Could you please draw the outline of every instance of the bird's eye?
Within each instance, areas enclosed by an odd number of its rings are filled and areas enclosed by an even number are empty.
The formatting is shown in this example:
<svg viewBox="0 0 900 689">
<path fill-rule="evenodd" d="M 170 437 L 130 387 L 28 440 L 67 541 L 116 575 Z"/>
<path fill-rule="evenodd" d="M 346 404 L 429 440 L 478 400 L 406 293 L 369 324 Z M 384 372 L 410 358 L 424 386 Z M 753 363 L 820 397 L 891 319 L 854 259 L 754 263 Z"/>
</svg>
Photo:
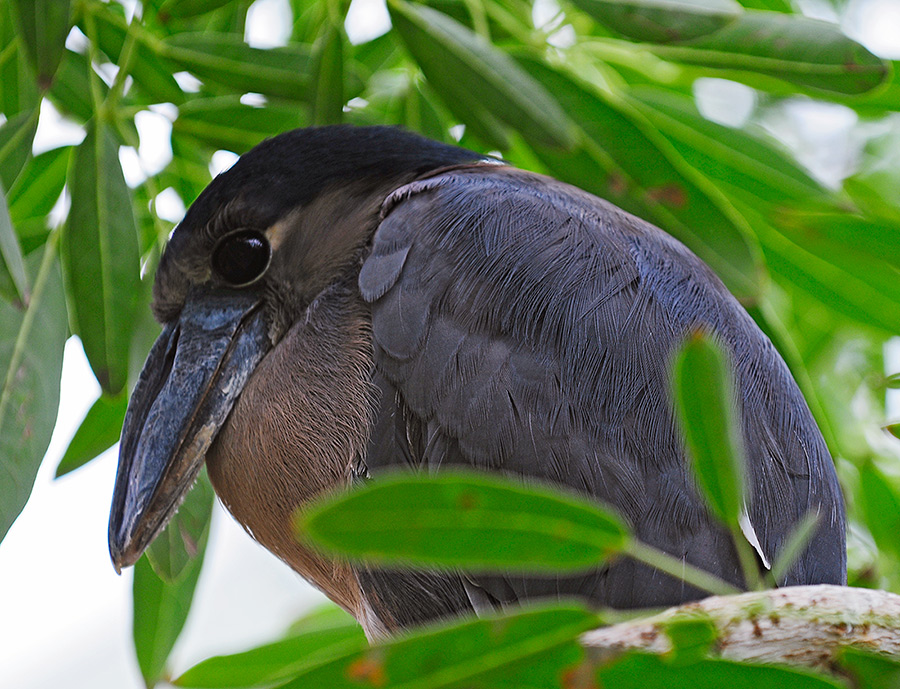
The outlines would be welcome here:
<svg viewBox="0 0 900 689">
<path fill-rule="evenodd" d="M 259 232 L 252 230 L 239 230 L 223 237 L 214 249 L 212 262 L 215 272 L 230 285 L 236 287 L 247 285 L 257 280 L 267 270 L 271 256 L 271 248 L 266 238 Z"/>
</svg>

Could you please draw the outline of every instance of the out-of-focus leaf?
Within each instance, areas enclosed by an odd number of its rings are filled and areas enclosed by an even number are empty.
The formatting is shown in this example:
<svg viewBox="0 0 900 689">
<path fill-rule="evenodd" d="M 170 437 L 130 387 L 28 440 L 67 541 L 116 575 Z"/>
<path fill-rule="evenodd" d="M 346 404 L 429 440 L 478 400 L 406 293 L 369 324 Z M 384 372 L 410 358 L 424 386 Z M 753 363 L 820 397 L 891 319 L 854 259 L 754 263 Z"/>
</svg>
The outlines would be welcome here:
<svg viewBox="0 0 900 689">
<path fill-rule="evenodd" d="M 48 215 L 57 202 L 65 184 L 65 177 L 72 146 L 64 146 L 47 151 L 36 156 L 27 162 L 8 194 L 10 216 L 16 226 L 21 222 L 34 218 L 43 218 Z"/>
<path fill-rule="evenodd" d="M 868 462 L 860 468 L 859 476 L 860 484 L 860 503 L 866 524 L 880 549 L 890 551 L 895 558 L 900 559 L 900 509 L 900 496 L 897 489 L 872 462 Z"/>
<path fill-rule="evenodd" d="M 767 10 L 788 13 L 794 12 L 789 0 L 738 0 L 742 6 L 748 9 Z"/>
<path fill-rule="evenodd" d="M 893 423 L 885 426 L 885 430 L 896 438 L 900 439 L 900 423 Z"/>
<path fill-rule="evenodd" d="M 888 389 L 900 389 L 900 372 L 895 374 L 891 375 L 885 380 L 885 387 Z"/>
<path fill-rule="evenodd" d="M 174 583 L 167 583 L 156 574 L 146 556 L 140 558 L 134 567 L 133 594 L 133 636 L 138 663 L 143 677 L 148 687 L 154 686 L 164 674 L 167 659 L 183 627 L 190 609 L 196 585 L 202 566 L 208 534 L 208 528 L 203 533 L 197 545 L 197 552 Z"/>
<path fill-rule="evenodd" d="M 178 194 L 186 207 L 195 200 L 211 180 L 211 173 L 209 167 L 211 153 L 219 146 L 213 146 L 208 149 L 204 146 L 198 145 L 197 140 L 190 136 L 184 136 L 176 133 L 176 128 L 184 126 L 185 122 L 179 124 L 177 119 L 173 125 L 173 134 L 171 138 L 173 157 L 169 164 L 159 177 L 160 184 L 163 188 L 172 187 Z"/>
<path fill-rule="evenodd" d="M 685 436 L 693 470 L 709 504 L 722 521 L 729 525 L 737 525 L 745 499 L 743 443 L 739 423 L 735 415 L 735 395 L 730 374 L 731 368 L 721 347 L 707 335 L 698 331 L 686 343 L 676 358 L 673 373 L 675 407 Z"/>
<path fill-rule="evenodd" d="M 840 653 L 838 664 L 850 673 L 854 681 L 854 686 L 858 689 L 894 689 L 900 685 L 900 663 L 894 658 L 874 653 L 869 653 L 853 647 L 846 647 Z"/>
<path fill-rule="evenodd" d="M 572 0 L 574 4 L 608 27 L 634 40 L 663 43 L 686 41 L 712 33 L 728 25 L 740 16 L 743 8 L 733 0 Z"/>
<path fill-rule="evenodd" d="M 175 686 L 215 689 L 242 689 L 246 687 L 270 686 L 311 670 L 337 658 L 363 651 L 369 645 L 359 624 L 351 618 L 345 616 L 340 623 L 324 626 L 318 626 L 276 642 L 255 648 L 246 652 L 209 658 L 188 670 L 174 681 Z"/>
<path fill-rule="evenodd" d="M 374 482 L 344 495 L 328 499 L 297 513 L 296 532 L 299 537 L 341 554 L 381 562 L 410 562 L 475 569 L 494 568 L 523 571 L 583 569 L 598 564 L 627 546 L 628 530 L 617 516 L 581 498 L 534 485 L 526 486 L 486 476 L 446 472 L 439 476 L 398 475 Z"/>
<path fill-rule="evenodd" d="M 22 112 L 6 121 L 0 128 L 0 183 L 6 189 L 11 189 L 19 173 L 30 156 L 34 137 L 37 128 L 38 112 L 36 110 Z"/>
<path fill-rule="evenodd" d="M 512 672 L 549 650 L 576 644 L 577 636 L 599 623 L 595 615 L 581 608 L 564 606 L 549 606 L 522 610 L 505 616 L 463 621 L 434 629 L 419 631 L 368 649 L 349 654 L 302 674 L 279 689 L 306 689 L 310 687 L 327 687 L 331 689 L 358 688 L 364 686 L 409 689 L 428 687 L 432 689 L 493 686 L 481 680 L 492 674 L 501 674 L 504 668 Z"/>
<path fill-rule="evenodd" d="M 99 397 L 88 411 L 72 439 L 56 470 L 55 476 L 58 478 L 82 466 L 108 449 L 118 442 L 127 405 L 127 396 L 123 394 L 113 397 L 104 394 Z"/>
<path fill-rule="evenodd" d="M 134 20 L 129 24 L 121 12 L 121 8 L 115 4 L 92 3 L 85 6 L 87 11 L 93 15 L 98 45 L 103 52 L 115 63 L 119 64 L 123 47 L 130 32 L 133 52 L 128 65 L 128 72 L 133 78 L 139 89 L 149 97 L 150 102 L 168 102 L 179 104 L 184 100 L 184 94 L 172 75 L 173 70 L 157 55 L 161 42 Z"/>
<path fill-rule="evenodd" d="M 770 76 L 802 86 L 843 94 L 862 94 L 877 87 L 887 79 L 891 72 L 890 64 L 874 55 L 861 45 L 844 35 L 836 25 L 800 16 L 769 12 L 746 11 L 736 20 L 717 32 L 682 45 L 650 46 L 656 54 L 671 60 L 716 69 L 748 71 Z"/>
<path fill-rule="evenodd" d="M 536 61 L 522 59 L 529 71 L 555 96 L 581 129 L 590 145 L 589 152 L 605 159 L 611 173 L 611 186 L 617 186 L 628 195 L 638 194 L 647 211 L 641 214 L 652 219 L 686 244 L 715 270 L 734 294 L 748 303 L 754 303 L 760 294 L 761 270 L 757 256 L 758 250 L 752 242 L 745 222 L 716 188 L 685 163 L 676 150 L 636 111 L 625 102 L 592 90 L 571 78 Z M 576 184 L 585 184 L 588 190 L 606 196 L 603 191 L 592 188 L 590 167 L 580 179 L 569 176 L 580 168 L 568 157 L 555 155 L 552 151 L 538 149 L 539 157 L 560 178 Z M 613 200 L 622 204 L 623 198 L 612 195 Z M 629 189 L 628 184 L 637 185 L 637 190 Z"/>
<path fill-rule="evenodd" d="M 716 625 L 710 617 L 698 611 L 697 613 L 676 617 L 663 623 L 663 630 L 672 644 L 671 661 L 682 664 L 702 659 L 710 651 L 718 636 Z"/>
<path fill-rule="evenodd" d="M 278 133 L 308 124 L 300 108 L 293 105 L 270 103 L 263 107 L 255 107 L 242 104 L 238 96 L 223 96 L 225 97 L 193 99 L 180 108 L 178 117 L 173 124 L 173 135 L 187 135 L 216 149 L 221 148 L 242 154 L 263 140 Z"/>
<path fill-rule="evenodd" d="M 15 10 L 12 2 L 0 3 L 0 46 L 4 47 L 0 55 L 0 111 L 10 118 L 24 111 L 34 110 L 38 106 L 41 96 L 29 61 L 26 57 L 18 24 L 14 15 Z"/>
<path fill-rule="evenodd" d="M 95 120 L 89 124 L 85 140 L 74 150 L 69 177 L 72 202 L 62 241 L 62 256 L 74 332 L 81 337 L 87 357 L 102 388 L 111 395 L 119 393 L 127 382 L 128 360 L 140 279 L 139 251 L 130 195 L 119 162 L 117 145 L 111 133 L 103 123 Z"/>
<path fill-rule="evenodd" d="M 54 80 L 49 93 L 56 107 L 64 114 L 69 115 L 82 122 L 86 122 L 94 116 L 94 108 L 91 96 L 91 87 L 89 79 L 90 69 L 88 56 L 66 49 L 58 73 L 58 78 Z M 103 80 L 99 80 L 100 96 L 105 98 L 108 88 Z"/>
<path fill-rule="evenodd" d="M 265 50 L 249 47 L 241 37 L 232 34 L 182 33 L 167 38 L 159 46 L 160 54 L 203 81 L 209 81 L 226 86 L 233 91 L 252 92 L 304 102 L 308 99 L 309 89 L 310 57 L 308 48 L 295 44 L 285 47 Z"/>
<path fill-rule="evenodd" d="M 41 257 L 37 252 L 26 261 L 33 287 L 26 309 L 18 307 L 0 299 L 0 427 L 0 540 L 4 537 L 28 499 L 40 464 L 48 446 L 57 415 L 63 350 L 66 337 L 66 307 L 58 266 L 52 252 L 49 246 Z"/>
<path fill-rule="evenodd" d="M 726 127 L 708 120 L 697 111 L 693 98 L 664 90 L 643 87 L 631 90 L 629 94 L 644 116 L 669 139 L 678 151 L 693 167 L 712 179 L 725 181 L 771 203 L 800 198 L 807 199 L 824 197 L 825 190 L 786 153 L 775 146 L 742 130 Z"/>
<path fill-rule="evenodd" d="M 40 86 L 44 91 L 50 86 L 63 53 L 70 26 L 69 16 L 70 6 L 69 0 L 15 0 L 21 34 L 26 51 L 36 72 Z"/>
<path fill-rule="evenodd" d="M 312 63 L 312 81 L 313 85 L 312 110 L 312 124 L 317 126 L 338 123 L 342 120 L 343 108 L 345 102 L 343 85 L 344 77 L 343 36 L 340 28 L 328 23 L 314 48 Z"/>
<path fill-rule="evenodd" d="M 720 689 L 724 686 L 733 689 L 846 689 L 845 685 L 829 677 L 806 670 L 768 665 L 745 664 L 723 659 L 703 659 L 688 665 L 668 662 L 665 657 L 637 652 L 631 652 L 599 668 L 596 673 L 596 682 L 603 687 L 614 687 L 618 689 Z"/>
<path fill-rule="evenodd" d="M 10 301 L 17 301 L 24 305 L 28 287 L 23 256 L 10 216 L 5 193 L 0 183 L 0 296 Z"/>
<path fill-rule="evenodd" d="M 508 56 L 462 25 L 433 9 L 396 0 L 390 0 L 389 7 L 394 27 L 434 88 L 450 106 L 457 105 L 478 118 L 483 111 L 517 129 L 528 139 L 546 146 L 567 149 L 575 145 L 575 135 L 569 119 L 551 95 Z"/>
<path fill-rule="evenodd" d="M 158 12 L 161 20 L 166 20 L 169 18 L 177 18 L 182 19 L 199 16 L 216 10 L 228 4 L 232 0 L 164 0 L 159 7 Z"/>
<path fill-rule="evenodd" d="M 176 584 L 185 570 L 199 554 L 204 544 L 209 528 L 215 496 L 213 489 L 205 472 L 202 472 L 176 513 L 170 520 L 163 531 L 156 537 L 147 550 L 147 557 L 155 573 L 167 584 Z"/>
</svg>

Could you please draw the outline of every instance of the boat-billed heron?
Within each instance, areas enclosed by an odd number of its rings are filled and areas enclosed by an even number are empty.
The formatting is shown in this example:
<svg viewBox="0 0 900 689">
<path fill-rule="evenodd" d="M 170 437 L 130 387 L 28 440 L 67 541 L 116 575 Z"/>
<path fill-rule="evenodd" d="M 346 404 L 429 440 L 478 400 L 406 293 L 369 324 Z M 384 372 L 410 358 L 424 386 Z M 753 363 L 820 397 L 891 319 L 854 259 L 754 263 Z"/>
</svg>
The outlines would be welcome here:
<svg viewBox="0 0 900 689">
<path fill-rule="evenodd" d="M 775 348 L 708 267 L 667 233 L 575 187 L 391 127 L 297 129 L 263 142 L 209 184 L 175 229 L 158 266 L 152 309 L 163 326 L 133 393 L 125 421 L 109 529 L 110 551 L 116 568 L 133 564 L 174 513 L 204 461 L 219 499 L 252 536 L 378 634 L 461 612 L 507 605 L 525 599 L 565 595 L 620 608 L 674 604 L 702 595 L 679 580 L 627 559 L 579 576 L 480 575 L 383 569 L 332 561 L 300 544 L 292 532 L 292 513 L 311 498 L 372 478 L 387 467 L 469 467 L 563 485 L 617 508 L 643 541 L 740 586 L 744 580 L 730 533 L 711 516 L 691 477 L 671 404 L 669 360 L 687 334 L 701 328 L 714 333 L 730 353 L 740 405 L 750 490 L 744 531 L 764 567 L 776 560 L 793 528 L 810 510 L 819 516 L 817 530 L 780 584 L 844 583 L 846 558 L 842 497 L 829 453 L 800 392 Z"/>
</svg>

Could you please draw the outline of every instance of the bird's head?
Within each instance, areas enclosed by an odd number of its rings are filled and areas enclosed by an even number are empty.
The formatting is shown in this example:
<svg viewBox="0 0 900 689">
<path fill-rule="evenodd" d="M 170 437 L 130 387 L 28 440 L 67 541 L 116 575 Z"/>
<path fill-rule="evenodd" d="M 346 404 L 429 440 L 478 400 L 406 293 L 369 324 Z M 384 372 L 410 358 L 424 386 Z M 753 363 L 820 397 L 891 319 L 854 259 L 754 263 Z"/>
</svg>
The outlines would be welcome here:
<svg viewBox="0 0 900 689">
<path fill-rule="evenodd" d="M 321 347 L 340 347 L 340 338 L 328 337 L 328 296 L 338 285 L 352 290 L 377 224 L 382 201 L 394 189 L 434 169 L 475 160 L 476 154 L 390 128 L 341 127 L 296 130 L 267 140 L 240 158 L 232 168 L 215 178 L 194 203 L 170 238 L 157 270 L 153 308 L 164 329 L 151 350 L 131 397 L 122 432 L 119 463 L 109 525 L 109 549 L 116 569 L 133 564 L 170 519 L 197 476 L 206 455 L 241 394 L 264 359 L 277 350 L 298 320 L 316 320 L 316 309 L 327 312 L 315 324 L 322 332 Z"/>
</svg>

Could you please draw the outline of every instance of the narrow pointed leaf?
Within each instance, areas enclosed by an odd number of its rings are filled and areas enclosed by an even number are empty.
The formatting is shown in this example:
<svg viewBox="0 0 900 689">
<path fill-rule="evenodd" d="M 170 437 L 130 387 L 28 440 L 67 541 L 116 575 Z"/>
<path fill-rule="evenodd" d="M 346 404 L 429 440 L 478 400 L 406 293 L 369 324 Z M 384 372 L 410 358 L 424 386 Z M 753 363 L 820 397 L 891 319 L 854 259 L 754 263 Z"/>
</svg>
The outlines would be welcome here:
<svg viewBox="0 0 900 689">
<path fill-rule="evenodd" d="M 58 78 L 54 80 L 50 90 L 50 94 L 57 109 L 63 114 L 68 115 L 80 122 L 86 122 L 94 117 L 94 106 L 91 95 L 89 58 L 85 55 L 66 49 L 58 73 Z M 108 92 L 108 88 L 104 81 L 99 80 L 100 95 L 104 98 Z"/>
<path fill-rule="evenodd" d="M 191 100 L 179 109 L 179 115 L 173 124 L 173 135 L 186 135 L 215 149 L 225 149 L 241 154 L 272 135 L 309 124 L 305 119 L 302 109 L 292 104 L 268 103 L 263 108 L 242 104 L 239 96 L 224 96 L 215 98 L 200 98 Z M 186 200 L 193 201 L 193 197 Z"/>
<path fill-rule="evenodd" d="M 173 682 L 176 686 L 212 689 L 243 689 L 247 687 L 268 687 L 279 681 L 284 681 L 323 665 L 337 658 L 360 652 L 369 646 L 359 623 L 348 617 L 339 624 L 316 628 L 296 634 L 282 640 L 241 653 L 212 657 L 191 668 Z"/>
<path fill-rule="evenodd" d="M 15 8 L 12 2 L 0 3 L 0 44 L 3 48 L 0 58 L 0 111 L 10 118 L 22 112 L 34 110 L 38 106 L 41 97 L 37 85 L 37 81 L 26 54 L 15 13 Z"/>
<path fill-rule="evenodd" d="M 202 534 L 197 546 L 197 553 L 182 570 L 179 577 L 173 583 L 168 583 L 158 576 L 151 566 L 147 557 L 141 557 L 134 567 L 133 595 L 133 639 L 141 673 L 148 687 L 154 686 L 164 674 L 168 657 L 184 625 L 191 606 L 196 585 L 202 566 L 208 534 L 208 527 Z"/>
<path fill-rule="evenodd" d="M 15 0 L 22 38 L 42 89 L 46 90 L 52 81 L 63 53 L 70 26 L 70 0 Z"/>
<path fill-rule="evenodd" d="M 859 689 L 893 689 L 900 686 L 900 661 L 896 658 L 848 646 L 841 651 L 838 662 L 841 667 L 850 674 L 854 681 L 853 686 Z"/>
<path fill-rule="evenodd" d="M 345 103 L 343 83 L 344 79 L 343 36 L 340 28 L 328 23 L 314 50 L 312 68 L 314 90 L 312 104 L 312 123 L 316 126 L 341 123 L 343 115 L 343 107 Z"/>
<path fill-rule="evenodd" d="M 94 403 L 87 413 L 69 444 L 56 470 L 55 477 L 60 477 L 84 465 L 117 443 L 120 435 L 128 400 L 126 394 L 115 396 L 101 395 Z"/>
<path fill-rule="evenodd" d="M 393 689 L 445 689 L 495 686 L 488 677 L 503 677 L 504 672 L 513 673 L 539 659 L 544 660 L 550 650 L 565 652 L 566 647 L 576 646 L 578 635 L 598 624 L 597 616 L 579 607 L 558 605 L 519 610 L 512 614 L 458 622 L 446 626 L 415 632 L 404 637 L 349 654 L 303 674 L 283 685 L 279 689 L 306 689 L 310 687 L 326 687 L 333 689 L 368 687 L 389 687 Z"/>
<path fill-rule="evenodd" d="M 264 50 L 250 47 L 241 37 L 233 34 L 193 33 L 180 33 L 168 38 L 158 46 L 159 53 L 183 69 L 191 72 L 202 81 L 208 81 L 228 87 L 233 92 L 254 92 L 269 96 L 285 98 L 297 101 L 307 101 L 309 90 L 310 56 L 307 48 L 294 44 L 287 47 Z"/>
<path fill-rule="evenodd" d="M 147 557 L 156 574 L 168 584 L 176 583 L 186 569 L 200 553 L 209 528 L 215 496 L 214 492 L 205 472 L 203 472 L 163 531 L 156 537 L 147 550 Z"/>
<path fill-rule="evenodd" d="M 38 251 L 25 262 L 33 279 L 33 290 L 26 309 L 0 299 L 0 427 L 0 540 L 4 537 L 28 499 L 39 467 L 48 446 L 57 415 L 63 350 L 66 337 L 66 309 L 58 265 L 52 255 L 41 256 Z M 43 270 L 37 265 L 41 259 Z"/>
<path fill-rule="evenodd" d="M 653 46 L 653 52 L 667 59 L 708 68 L 756 72 L 802 86 L 849 95 L 866 93 L 882 84 L 891 74 L 890 64 L 874 55 L 861 45 L 844 35 L 836 25 L 795 15 L 767 12 L 746 11 L 735 21 L 716 33 L 679 46 Z"/>
<path fill-rule="evenodd" d="M 10 189 L 31 154 L 33 140 L 37 127 L 38 114 L 36 110 L 19 113 L 0 126 L 0 183 L 6 189 Z"/>
<path fill-rule="evenodd" d="M 673 375 L 675 408 L 685 437 L 694 473 L 710 505 L 721 520 L 728 525 L 737 525 L 744 503 L 744 469 L 742 439 L 735 407 L 736 403 L 729 365 L 721 348 L 709 336 L 697 331 L 685 344 L 675 361 Z"/>
<path fill-rule="evenodd" d="M 46 151 L 32 158 L 22 170 L 13 186 L 9 191 L 8 197 L 10 216 L 15 224 L 34 218 L 45 218 L 56 204 L 63 189 L 70 155 L 74 147 L 65 146 Z"/>
<path fill-rule="evenodd" d="M 527 571 L 575 570 L 595 566 L 625 547 L 629 532 L 617 516 L 584 499 L 536 485 L 526 486 L 492 477 L 448 472 L 436 477 L 399 475 L 374 482 L 343 496 L 330 499 L 297 514 L 296 531 L 299 537 L 344 555 L 379 562 L 398 562 L 461 567 L 469 569 L 497 569 Z"/>
<path fill-rule="evenodd" d="M 634 40 L 665 43 L 690 40 L 715 32 L 733 22 L 742 12 L 741 6 L 733 0 L 573 0 L 573 4 L 589 14 L 600 23 Z"/>
<path fill-rule="evenodd" d="M 18 301 L 24 305 L 28 288 L 23 255 L 10 217 L 6 195 L 0 183 L 0 296 L 9 301 Z"/>
<path fill-rule="evenodd" d="M 118 159 L 118 145 L 105 124 L 92 121 L 84 140 L 74 151 L 70 172 L 71 207 L 63 236 L 62 255 L 70 302 L 72 329 L 81 337 L 87 357 L 98 380 L 105 391 L 114 395 L 122 390 L 127 379 L 129 351 L 140 280 L 138 243 L 130 196 Z"/>
<path fill-rule="evenodd" d="M 509 57 L 481 37 L 447 16 L 433 9 L 396 0 L 391 0 L 389 7 L 394 27 L 431 84 L 449 105 L 455 103 L 475 112 L 484 109 L 494 117 L 519 130 L 525 137 L 545 145 L 565 149 L 573 147 L 575 141 L 573 131 L 561 107 L 548 92 Z"/>
</svg>

